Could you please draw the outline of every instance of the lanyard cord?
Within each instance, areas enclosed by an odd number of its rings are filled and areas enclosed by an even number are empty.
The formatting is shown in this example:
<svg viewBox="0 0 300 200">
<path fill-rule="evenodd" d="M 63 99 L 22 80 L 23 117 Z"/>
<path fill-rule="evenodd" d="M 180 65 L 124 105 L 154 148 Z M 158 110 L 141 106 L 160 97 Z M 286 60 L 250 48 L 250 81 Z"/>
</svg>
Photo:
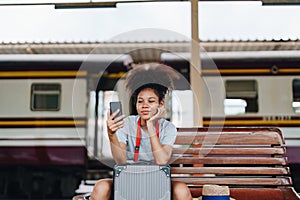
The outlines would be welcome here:
<svg viewBox="0 0 300 200">
<path fill-rule="evenodd" d="M 141 139 L 141 118 L 139 118 L 138 123 L 137 129 L 136 140 L 136 144 L 134 154 L 134 162 L 137 162 L 138 161 L 138 157 L 140 145 Z M 156 122 L 156 134 L 159 139 L 159 125 L 157 120 Z"/>
</svg>

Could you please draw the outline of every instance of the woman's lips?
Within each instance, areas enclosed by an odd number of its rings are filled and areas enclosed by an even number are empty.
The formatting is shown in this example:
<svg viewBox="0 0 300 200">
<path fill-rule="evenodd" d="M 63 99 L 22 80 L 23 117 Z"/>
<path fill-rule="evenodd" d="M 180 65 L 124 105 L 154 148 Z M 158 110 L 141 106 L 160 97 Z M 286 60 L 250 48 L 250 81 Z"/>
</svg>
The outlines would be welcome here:
<svg viewBox="0 0 300 200">
<path fill-rule="evenodd" d="M 151 112 L 149 111 L 142 111 L 140 112 L 144 115 L 147 115 Z"/>
</svg>

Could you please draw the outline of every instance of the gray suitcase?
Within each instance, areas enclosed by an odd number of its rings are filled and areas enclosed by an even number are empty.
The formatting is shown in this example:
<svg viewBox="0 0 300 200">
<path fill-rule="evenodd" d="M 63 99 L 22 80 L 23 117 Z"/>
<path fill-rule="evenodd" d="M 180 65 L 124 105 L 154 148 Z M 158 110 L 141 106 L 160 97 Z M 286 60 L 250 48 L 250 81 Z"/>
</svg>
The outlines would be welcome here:
<svg viewBox="0 0 300 200">
<path fill-rule="evenodd" d="M 171 188 L 170 165 L 163 166 L 157 165 L 116 165 L 114 168 L 114 199 L 117 200 L 171 200 Z"/>
</svg>

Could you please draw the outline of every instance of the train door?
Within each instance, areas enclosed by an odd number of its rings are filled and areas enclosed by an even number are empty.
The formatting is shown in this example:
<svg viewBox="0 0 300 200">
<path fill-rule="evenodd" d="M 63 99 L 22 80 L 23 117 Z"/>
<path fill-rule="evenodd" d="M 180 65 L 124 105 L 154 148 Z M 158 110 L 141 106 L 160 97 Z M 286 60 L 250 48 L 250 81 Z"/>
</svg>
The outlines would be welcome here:
<svg viewBox="0 0 300 200">
<path fill-rule="evenodd" d="M 112 161 L 112 157 L 110 149 L 110 145 L 109 140 L 107 134 L 106 125 L 107 113 L 109 109 L 109 102 L 114 101 L 122 101 L 123 114 L 128 115 L 129 113 L 129 102 L 126 93 L 124 89 L 124 80 L 120 79 L 114 88 L 110 88 L 105 90 L 100 90 L 102 89 L 91 91 L 89 93 L 89 100 L 87 113 L 88 117 L 87 134 L 87 145 L 88 155 L 90 159 L 99 161 L 103 164 L 110 166 L 114 164 Z"/>
</svg>

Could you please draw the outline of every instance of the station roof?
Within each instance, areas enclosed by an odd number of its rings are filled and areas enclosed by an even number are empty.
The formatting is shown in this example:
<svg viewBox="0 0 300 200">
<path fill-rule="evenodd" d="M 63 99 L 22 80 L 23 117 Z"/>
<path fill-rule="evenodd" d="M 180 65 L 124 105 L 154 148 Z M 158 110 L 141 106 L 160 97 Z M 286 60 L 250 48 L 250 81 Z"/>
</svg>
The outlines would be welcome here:
<svg viewBox="0 0 300 200">
<path fill-rule="evenodd" d="M 134 42 L 127 41 L 129 42 L 60 42 L 38 43 L 0 43 L 0 54 L 91 54 L 125 54 L 134 50 L 139 52 L 139 49 L 155 49 L 164 52 L 189 52 L 190 46 L 190 41 L 148 41 L 140 42 L 132 41 Z M 201 41 L 200 44 L 201 49 L 208 52 L 244 51 L 289 51 L 300 50 L 300 40 L 260 40 L 254 41 Z M 144 52 L 148 54 L 152 52 Z"/>
</svg>

